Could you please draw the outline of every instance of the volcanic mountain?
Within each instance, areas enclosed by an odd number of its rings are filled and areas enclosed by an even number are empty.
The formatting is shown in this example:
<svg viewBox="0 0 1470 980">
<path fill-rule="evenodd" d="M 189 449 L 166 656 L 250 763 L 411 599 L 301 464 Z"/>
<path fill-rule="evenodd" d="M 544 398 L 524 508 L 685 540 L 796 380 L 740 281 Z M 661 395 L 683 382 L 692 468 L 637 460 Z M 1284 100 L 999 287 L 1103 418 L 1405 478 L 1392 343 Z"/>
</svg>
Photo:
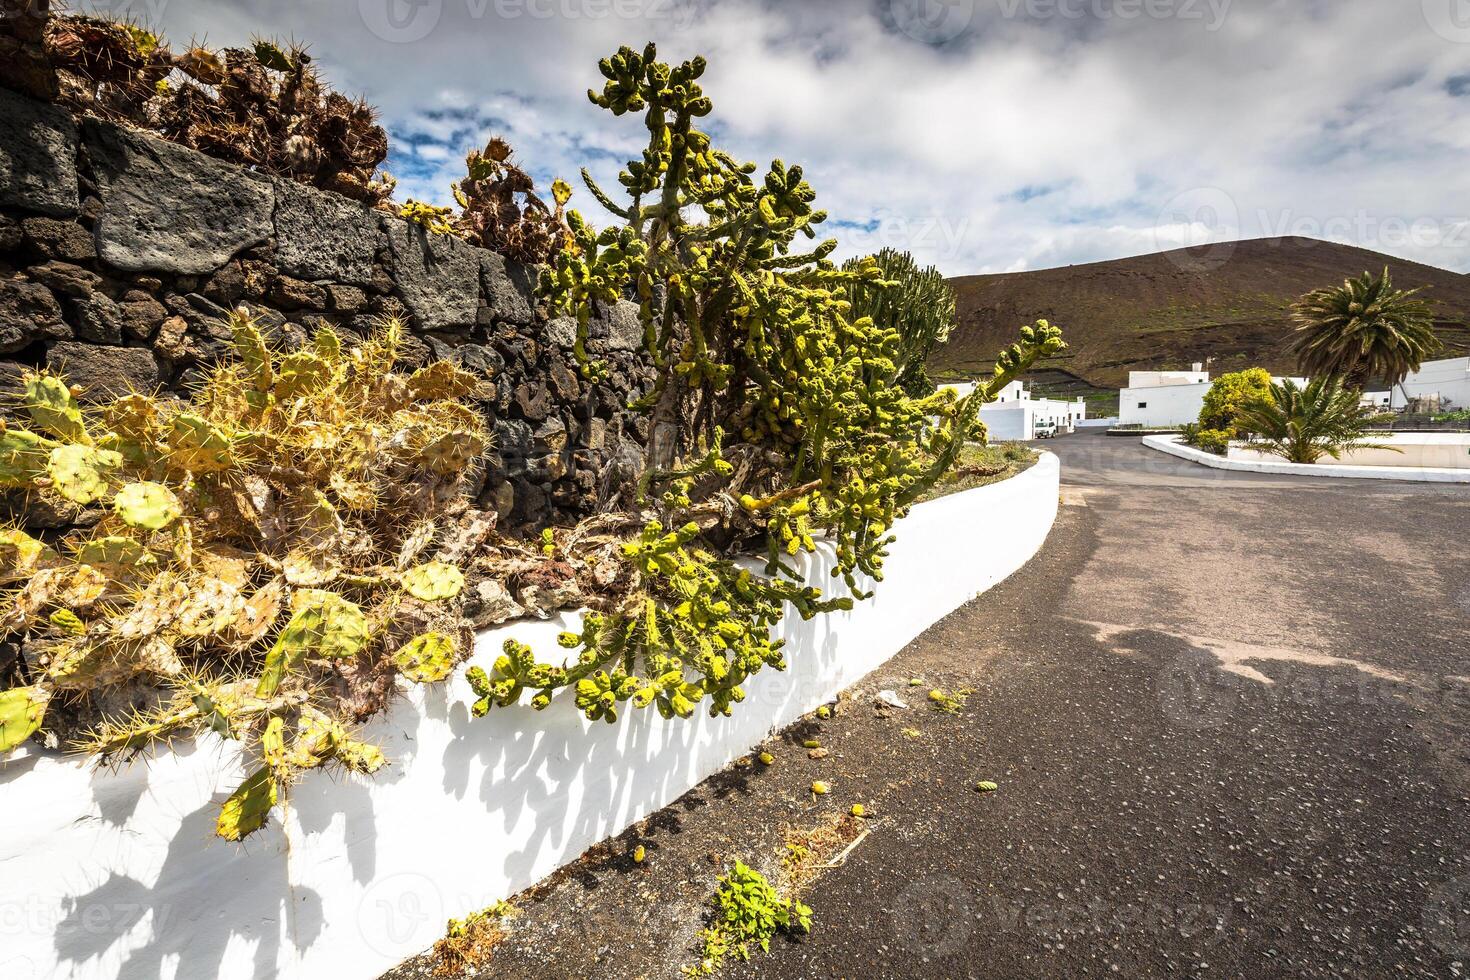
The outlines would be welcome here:
<svg viewBox="0 0 1470 980">
<path fill-rule="evenodd" d="M 1345 278 L 1389 268 L 1396 288 L 1423 287 L 1422 296 L 1433 303 L 1445 357 L 1470 353 L 1470 276 L 1346 245 L 1298 237 L 1250 240 L 1036 271 L 959 277 L 949 280 L 957 295 L 958 327 L 930 361 L 936 379 L 987 373 L 998 350 L 1014 340 L 1016 327 L 1043 317 L 1061 326 L 1070 349 L 1040 365 L 1040 379 L 1053 388 L 1117 388 L 1126 383 L 1128 370 L 1187 368 L 1193 362 L 1207 362 L 1213 374 L 1258 365 L 1278 374 L 1291 374 L 1289 305 L 1311 289 L 1340 284 Z"/>
</svg>

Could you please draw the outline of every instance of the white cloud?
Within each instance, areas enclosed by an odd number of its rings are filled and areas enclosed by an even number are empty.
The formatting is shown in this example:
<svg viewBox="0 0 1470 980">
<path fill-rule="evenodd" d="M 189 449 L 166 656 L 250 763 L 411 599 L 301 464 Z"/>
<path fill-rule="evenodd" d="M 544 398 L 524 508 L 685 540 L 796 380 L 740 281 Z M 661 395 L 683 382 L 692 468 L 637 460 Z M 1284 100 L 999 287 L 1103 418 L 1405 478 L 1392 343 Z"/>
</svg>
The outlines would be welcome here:
<svg viewBox="0 0 1470 980">
<path fill-rule="evenodd" d="M 905 246 L 954 275 L 1090 261 L 1220 234 L 1310 233 L 1470 272 L 1470 192 L 1468 94 L 1451 95 L 1470 49 L 1433 31 L 1415 3 L 1287 3 L 1271 0 L 802 0 L 132 0 L 131 10 L 178 39 L 205 34 L 212 44 L 237 43 L 256 31 L 306 38 L 333 83 L 377 103 L 394 135 L 403 193 L 444 202 L 466 151 L 495 132 L 509 136 L 521 160 L 543 180 L 586 166 L 607 186 L 623 160 L 637 153 L 642 128 L 634 117 L 616 119 L 587 103 L 584 89 L 601 83 L 594 63 L 621 44 L 656 39 L 666 60 L 705 53 L 718 138 L 738 154 L 764 163 L 775 157 L 804 164 L 847 255 L 886 243 Z M 1171 215 L 1171 203 L 1204 196 L 1232 214 Z"/>
</svg>

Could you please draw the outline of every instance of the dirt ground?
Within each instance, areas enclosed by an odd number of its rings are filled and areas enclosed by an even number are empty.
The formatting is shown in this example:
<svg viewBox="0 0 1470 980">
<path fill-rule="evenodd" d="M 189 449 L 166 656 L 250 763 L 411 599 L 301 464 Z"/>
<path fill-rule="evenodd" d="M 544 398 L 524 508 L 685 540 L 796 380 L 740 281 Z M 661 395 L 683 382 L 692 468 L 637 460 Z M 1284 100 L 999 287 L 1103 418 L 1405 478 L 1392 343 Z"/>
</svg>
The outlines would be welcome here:
<svg viewBox="0 0 1470 980">
<path fill-rule="evenodd" d="M 1045 444 L 1063 458 L 1063 510 L 1043 551 L 1010 580 L 938 623 L 842 700 L 833 718 L 803 722 L 769 740 L 774 766 L 732 767 L 518 899 L 508 933 L 480 977 L 674 977 L 693 960 L 717 874 L 734 857 L 774 876 L 785 830 L 809 828 L 863 803 L 870 833 L 803 897 L 815 912 L 813 932 L 720 973 L 734 979 L 1091 976 L 1464 976 L 1470 958 L 1470 570 L 1461 553 L 1470 530 L 1470 488 L 1256 476 L 1204 470 L 1125 440 L 1084 433 Z M 957 715 L 934 711 L 922 695 L 932 687 L 973 690 Z M 428 974 L 423 957 L 388 974 L 396 979 Z M 891 688 L 909 708 L 880 709 L 874 695 Z M 831 754 L 813 761 L 801 743 L 814 737 Z M 812 779 L 831 782 L 831 795 L 813 798 Z M 995 780 L 998 792 L 977 792 L 978 780 Z"/>
</svg>

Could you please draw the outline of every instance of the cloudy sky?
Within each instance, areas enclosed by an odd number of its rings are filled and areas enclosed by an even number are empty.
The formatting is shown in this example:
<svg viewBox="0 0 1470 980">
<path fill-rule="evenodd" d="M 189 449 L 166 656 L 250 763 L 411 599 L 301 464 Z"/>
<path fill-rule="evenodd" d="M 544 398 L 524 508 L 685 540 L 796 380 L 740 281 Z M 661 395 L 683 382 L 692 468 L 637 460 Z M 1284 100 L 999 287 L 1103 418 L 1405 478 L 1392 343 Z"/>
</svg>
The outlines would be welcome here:
<svg viewBox="0 0 1470 980">
<path fill-rule="evenodd" d="M 656 40 L 664 61 L 705 54 L 715 139 L 744 159 L 803 163 L 845 256 L 898 245 L 954 274 L 1045 268 L 1218 240 L 1292 234 L 1343 241 L 1466 273 L 1470 263 L 1470 0 L 93 0 L 73 6 L 130 15 L 163 30 L 177 48 L 193 36 L 222 47 L 262 34 L 306 40 L 333 85 L 379 105 L 395 146 L 388 166 L 400 179 L 400 195 L 446 203 L 466 151 L 499 133 L 542 184 L 587 167 L 608 187 L 644 132 L 637 119 L 613 117 L 588 103 L 586 88 L 602 83 L 595 62 L 621 45 Z M 591 218 L 598 208 L 583 191 L 572 202 Z"/>
</svg>

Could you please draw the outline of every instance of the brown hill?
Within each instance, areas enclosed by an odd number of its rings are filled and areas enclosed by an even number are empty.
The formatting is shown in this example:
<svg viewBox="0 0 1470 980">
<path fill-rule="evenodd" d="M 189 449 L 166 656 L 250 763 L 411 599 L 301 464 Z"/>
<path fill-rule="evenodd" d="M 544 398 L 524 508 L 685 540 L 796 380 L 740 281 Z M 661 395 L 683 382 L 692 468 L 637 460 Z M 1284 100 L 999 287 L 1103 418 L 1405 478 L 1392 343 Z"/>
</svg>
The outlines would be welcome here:
<svg viewBox="0 0 1470 980">
<path fill-rule="evenodd" d="M 1071 349 L 1041 366 L 1055 380 L 1062 371 L 1096 387 L 1115 388 L 1125 384 L 1128 370 L 1187 368 L 1191 362 L 1208 360 L 1214 373 L 1258 365 L 1280 374 L 1295 367 L 1286 352 L 1292 328 L 1287 307 L 1304 293 L 1387 265 L 1398 288 L 1426 287 L 1423 296 L 1435 303 L 1446 357 L 1470 352 L 1470 277 L 1360 248 L 1303 238 L 1254 239 L 1205 249 L 1173 251 L 1045 270 L 950 279 L 957 295 L 958 328 L 931 361 L 936 378 L 989 371 L 995 352 L 1013 340 L 1016 327 L 1042 317 L 1060 325 Z"/>
</svg>

